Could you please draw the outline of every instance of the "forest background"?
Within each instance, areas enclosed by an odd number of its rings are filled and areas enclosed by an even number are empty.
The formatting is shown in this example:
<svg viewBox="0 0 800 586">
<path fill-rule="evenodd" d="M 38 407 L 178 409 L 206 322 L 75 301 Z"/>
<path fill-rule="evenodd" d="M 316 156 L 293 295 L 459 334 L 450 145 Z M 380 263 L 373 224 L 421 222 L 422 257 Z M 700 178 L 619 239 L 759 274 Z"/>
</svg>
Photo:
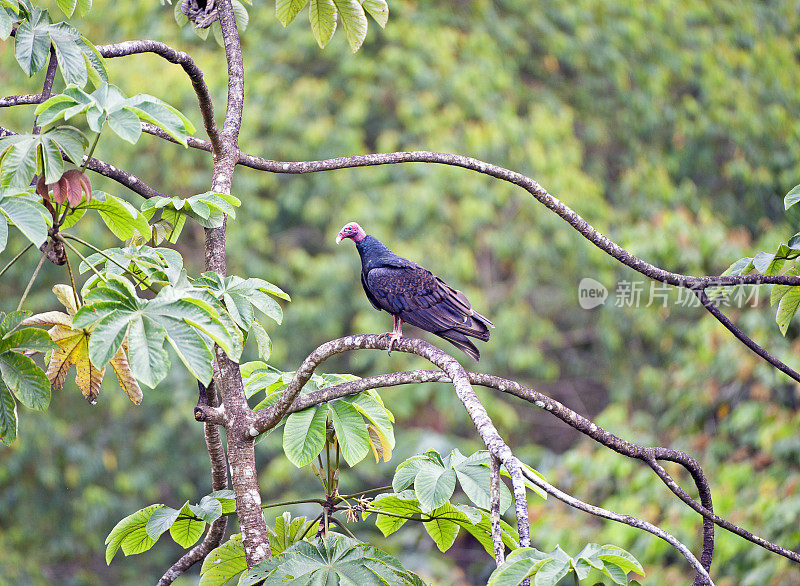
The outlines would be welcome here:
<svg viewBox="0 0 800 586">
<path fill-rule="evenodd" d="M 271 4 L 253 6 L 243 42 L 246 94 L 241 146 L 245 151 L 278 160 L 305 160 L 378 151 L 425 149 L 468 154 L 528 174 L 631 253 L 675 272 L 717 275 L 738 258 L 769 249 L 798 230 L 800 211 L 784 212 L 782 196 L 800 180 L 800 14 L 793 3 L 623 2 L 533 2 L 529 0 L 434 2 L 393 1 L 387 29 L 374 27 L 355 56 L 340 34 L 321 52 L 305 25 L 280 26 Z M 800 544 L 800 446 L 797 385 L 755 356 L 701 309 L 684 303 L 674 288 L 666 295 L 598 250 L 521 190 L 496 180 L 443 166 L 406 165 L 345 170 L 310 176 L 275 176 L 240 168 L 232 189 L 244 202 L 228 231 L 229 273 L 263 277 L 291 293 L 282 326 L 272 329 L 272 365 L 291 371 L 318 344 L 341 335 L 387 331 L 390 318 L 373 310 L 360 290 L 358 257 L 350 247 L 335 247 L 334 237 L 345 221 L 356 220 L 402 255 L 414 259 L 465 291 L 475 306 L 497 325 L 476 369 L 521 381 L 551 395 L 629 441 L 686 450 L 702 464 L 714 491 L 716 513 L 789 548 Z M 118 519 L 152 502 L 182 502 L 210 491 L 202 429 L 191 417 L 197 389 L 184 369 L 177 368 L 135 408 L 108 377 L 96 407 L 83 402 L 70 378 L 45 414 L 22 412 L 19 443 L 0 451 L 0 578 L 14 584 L 152 583 L 180 553 L 167 539 L 147 554 L 105 564 L 103 540 Z M 645 467 L 587 441 L 546 413 L 495 394 L 481 396 L 500 431 L 521 457 L 562 488 L 590 502 L 649 519 L 698 551 L 698 517 L 669 493 Z M 572 552 L 588 541 L 624 546 L 644 564 L 651 584 L 683 583 L 687 576 L 686 563 L 654 536 L 584 516 L 552 500 L 530 502 L 534 546 L 549 552 L 557 544 Z M 172 6 L 149 2 L 96 3 L 88 18 L 73 23 L 96 44 L 149 37 L 189 51 L 205 74 L 216 103 L 223 104 L 226 87 L 221 48 L 175 25 Z M 381 395 L 398 419 L 396 461 L 425 449 L 473 451 L 482 447 L 455 396 L 432 384 L 386 390 Z M 173 196 L 205 192 L 211 164 L 208 156 L 144 136 L 135 148 L 110 135 L 96 152 Z M 447 584 L 484 582 L 493 566 L 478 544 L 465 536 L 443 557 L 420 527 L 381 545 L 427 579 Z M 797 566 L 719 530 L 714 565 L 717 585 L 800 583 Z M 200 127 L 195 95 L 182 70 L 147 55 L 108 62 L 112 79 L 128 94 L 147 92 L 175 104 Z M 749 334 L 796 369 L 800 362 L 797 323 L 782 337 L 763 287 L 756 308 L 730 306 L 726 309 Z M 257 446 L 265 502 L 303 496 L 316 487 L 312 474 L 301 475 L 283 456 L 278 433 Z M 417 368 L 423 364 L 409 354 L 349 353 L 325 366 L 328 371 L 363 374 Z M 37 93 L 42 79 L 23 76 L 9 42 L 0 45 L 0 85 L 10 93 Z M 36 258 L 28 257 L 0 279 L 0 311 L 12 310 Z M 201 227 L 189 224 L 180 249 L 194 274 L 203 271 Z M 579 305 L 578 283 L 588 276 L 609 289 L 605 304 L 588 311 Z M 28 300 L 31 309 L 55 309 L 52 283 L 41 277 Z M 391 464 L 360 466 L 345 479 L 355 491 L 360 478 L 390 478 Z M 31 113 L 23 108 L 0 111 L 3 126 L 19 128 Z M 96 188 L 139 201 L 117 184 L 93 175 Z M 6 257 L 23 246 L 21 236 L 12 232 Z"/>
</svg>

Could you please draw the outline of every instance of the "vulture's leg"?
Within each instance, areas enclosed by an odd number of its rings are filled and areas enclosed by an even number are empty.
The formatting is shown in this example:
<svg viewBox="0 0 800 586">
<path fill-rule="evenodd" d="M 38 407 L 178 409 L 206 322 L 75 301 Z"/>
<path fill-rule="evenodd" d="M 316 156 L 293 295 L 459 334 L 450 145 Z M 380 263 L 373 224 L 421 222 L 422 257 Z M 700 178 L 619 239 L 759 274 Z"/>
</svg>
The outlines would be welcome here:
<svg viewBox="0 0 800 586">
<path fill-rule="evenodd" d="M 402 318 L 393 315 L 393 328 L 392 332 L 387 332 L 380 335 L 381 338 L 388 336 L 390 337 L 390 340 L 388 350 L 388 354 L 391 354 L 392 349 L 395 343 L 402 338 Z"/>
</svg>

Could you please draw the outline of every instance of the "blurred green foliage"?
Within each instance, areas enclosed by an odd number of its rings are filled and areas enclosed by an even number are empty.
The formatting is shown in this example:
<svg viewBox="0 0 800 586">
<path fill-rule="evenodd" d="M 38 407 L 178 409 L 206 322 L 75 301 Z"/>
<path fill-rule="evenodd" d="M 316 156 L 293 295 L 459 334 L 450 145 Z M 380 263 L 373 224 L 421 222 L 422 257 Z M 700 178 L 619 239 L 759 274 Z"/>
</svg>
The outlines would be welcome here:
<svg viewBox="0 0 800 586">
<path fill-rule="evenodd" d="M 800 176 L 798 36 L 800 17 L 793 3 L 625 2 L 486 0 L 434 3 L 394 0 L 387 29 L 373 28 L 356 56 L 340 34 L 321 52 L 304 22 L 281 27 L 270 4 L 253 6 L 243 40 L 246 84 L 245 115 L 240 146 L 248 152 L 279 160 L 304 160 L 378 151 L 422 149 L 465 153 L 528 174 L 626 249 L 662 267 L 692 274 L 717 274 L 739 257 L 770 249 L 798 230 L 799 210 L 783 214 L 782 197 Z M 360 289 L 356 251 L 333 243 L 339 227 L 354 219 L 400 254 L 423 264 L 460 289 L 497 325 L 478 369 L 516 379 L 549 393 L 627 440 L 687 450 L 705 467 L 719 514 L 789 548 L 800 540 L 797 387 L 745 349 L 700 309 L 678 305 L 678 291 L 649 305 L 650 283 L 643 283 L 640 307 L 616 306 L 618 282 L 642 280 L 595 248 L 524 192 L 507 184 L 453 167 L 413 164 L 298 176 L 274 175 L 239 168 L 233 190 L 243 203 L 228 233 L 229 274 L 266 278 L 292 294 L 282 327 L 271 330 L 274 366 L 290 371 L 319 343 L 344 334 L 387 331 L 390 316 L 373 311 Z M 153 582 L 181 552 L 167 541 L 144 555 L 104 564 L 102 539 L 120 518 L 153 501 L 176 507 L 211 490 L 201 429 L 192 419 L 194 384 L 176 368 L 137 408 L 119 393 L 103 390 L 96 408 L 84 403 L 71 382 L 55 396 L 49 414 L 22 413 L 19 445 L 0 454 L 0 576 L 14 584 L 88 584 Z M 481 391 L 490 413 L 513 448 L 552 482 L 585 500 L 655 522 L 699 550 L 699 520 L 642 466 L 581 439 L 531 406 Z M 554 501 L 530 500 L 536 548 L 578 551 L 588 542 L 622 545 L 643 563 L 650 584 L 686 583 L 691 575 L 684 560 L 651 535 L 589 518 Z M 172 7 L 152 2 L 99 3 L 75 25 L 94 43 L 154 37 L 191 53 L 206 75 L 221 120 L 226 89 L 221 49 L 174 25 Z M 394 463 L 425 449 L 473 451 L 481 447 L 463 408 L 446 385 L 389 389 L 381 395 L 397 417 Z M 133 149 L 111 135 L 98 146 L 97 156 L 135 173 L 165 194 L 184 197 L 208 191 L 210 157 L 147 136 Z M 445 585 L 485 581 L 493 568 L 478 543 L 462 537 L 444 558 L 421 531 L 406 530 L 375 544 L 398 555 L 406 567 Z M 185 72 L 152 55 L 109 60 L 109 79 L 128 95 L 143 92 L 166 99 L 203 127 Z M 718 530 L 714 575 L 719 586 L 800 582 L 800 571 L 781 558 Z M 257 447 L 265 501 L 289 499 L 316 489 L 312 474 L 299 478 L 274 433 Z M 796 368 L 798 325 L 781 337 L 763 289 L 757 308 L 728 309 L 741 328 Z M 331 360 L 325 371 L 369 374 L 425 366 L 418 358 L 362 351 Z M 44 73 L 28 80 L 18 68 L 9 42 L 0 45 L 0 85 L 6 93 L 38 93 Z M 31 255 L 0 280 L 0 310 L 12 310 L 35 260 Z M 342 490 L 357 491 L 373 482 L 387 484 L 394 466 L 390 463 L 342 473 Z M 187 223 L 178 246 L 195 275 L 203 269 L 202 229 Z M 590 311 L 578 308 L 577 283 L 588 276 L 610 289 L 605 306 Z M 65 276 L 51 266 L 30 298 L 34 310 L 56 308 L 50 287 Z M 0 126 L 28 129 L 33 107 L 0 110 Z M 93 176 L 97 188 L 140 202 L 117 184 Z M 91 237 L 117 245 L 99 225 Z M 6 257 L 25 245 L 13 234 Z M 255 344 L 247 344 L 245 359 L 256 357 Z M 267 510 L 270 523 L 282 511 Z"/>
</svg>

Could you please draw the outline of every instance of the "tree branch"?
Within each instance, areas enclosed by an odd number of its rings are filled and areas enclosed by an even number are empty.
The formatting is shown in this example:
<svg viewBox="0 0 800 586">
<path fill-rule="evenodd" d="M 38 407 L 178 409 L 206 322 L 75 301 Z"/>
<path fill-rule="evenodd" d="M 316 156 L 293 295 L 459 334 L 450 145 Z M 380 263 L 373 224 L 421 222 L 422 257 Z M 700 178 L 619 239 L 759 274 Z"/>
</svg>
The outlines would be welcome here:
<svg viewBox="0 0 800 586">
<path fill-rule="evenodd" d="M 42 94 L 25 94 L 23 95 L 13 95 L 0 98 L 0 107 L 11 107 L 19 105 L 34 105 L 43 102 Z"/>
<path fill-rule="evenodd" d="M 151 40 L 136 40 L 97 46 L 98 51 L 106 58 L 113 58 L 145 53 L 151 53 L 161 56 L 169 62 L 180 65 L 189 77 L 195 91 L 206 132 L 210 139 L 209 149 L 215 156 L 222 151 L 220 133 L 214 118 L 213 102 L 201 69 L 196 64 L 189 54 L 175 49 L 162 42 Z"/>
<path fill-rule="evenodd" d="M 271 555 L 271 551 L 263 513 L 255 463 L 254 440 L 245 433 L 255 419 L 245 397 L 239 365 L 231 360 L 223 350 L 215 346 L 216 362 L 214 366 L 214 380 L 221 394 L 223 406 L 228 417 L 227 434 L 228 452 L 238 517 L 247 564 L 250 568 Z M 230 194 L 232 179 L 239 153 L 238 138 L 242 119 L 244 95 L 244 73 L 240 42 L 231 0 L 218 0 L 217 7 L 225 49 L 228 77 L 227 109 L 214 162 L 212 188 L 213 192 Z M 206 269 L 226 276 L 226 259 L 225 246 L 226 224 L 224 220 L 222 227 L 205 229 L 205 253 Z"/>
<path fill-rule="evenodd" d="M 772 355 L 735 325 L 714 304 L 708 297 L 703 289 L 695 289 L 694 292 L 705 309 L 734 335 L 738 339 L 746 346 L 770 364 L 796 381 L 800 383 L 800 373 L 799 373 Z"/>
<path fill-rule="evenodd" d="M 40 100 L 43 102 L 50 98 L 57 68 L 57 59 L 54 47 L 51 43 L 49 51 L 49 60 L 42 91 L 40 95 Z M 33 134 L 38 134 L 41 132 L 41 128 L 38 124 L 38 116 L 34 117 Z"/>
<path fill-rule="evenodd" d="M 495 456 L 490 453 L 490 518 L 493 549 L 496 566 L 500 566 L 505 560 L 505 547 L 502 538 L 502 528 L 500 522 L 501 517 L 500 512 L 500 460 Z"/>
<path fill-rule="evenodd" d="M 710 586 L 714 584 L 707 571 L 686 546 L 671 534 L 652 524 L 630 515 L 621 514 L 599 507 L 584 502 L 558 489 L 538 476 L 523 469 L 523 473 L 526 478 L 543 490 L 572 507 L 597 516 L 622 523 L 648 532 L 668 542 L 686 558 L 694 568 L 702 583 Z"/>
</svg>

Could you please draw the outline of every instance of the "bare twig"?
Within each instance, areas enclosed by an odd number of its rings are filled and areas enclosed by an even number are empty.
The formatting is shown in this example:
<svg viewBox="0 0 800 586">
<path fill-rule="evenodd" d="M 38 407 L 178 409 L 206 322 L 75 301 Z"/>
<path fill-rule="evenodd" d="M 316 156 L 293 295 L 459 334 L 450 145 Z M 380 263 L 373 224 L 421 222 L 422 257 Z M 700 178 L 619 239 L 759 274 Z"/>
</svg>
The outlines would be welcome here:
<svg viewBox="0 0 800 586">
<path fill-rule="evenodd" d="M 720 310 L 708 297 L 703 289 L 695 289 L 694 292 L 705 309 L 733 334 L 737 339 L 770 364 L 796 381 L 800 383 L 800 373 L 790 367 L 778 359 L 771 355 L 768 351 L 758 344 L 740 329 L 724 314 Z"/>
<path fill-rule="evenodd" d="M 706 584 L 710 586 L 714 584 L 706 570 L 686 546 L 671 534 L 652 524 L 630 515 L 621 514 L 586 503 L 558 489 L 538 476 L 523 469 L 523 473 L 527 479 L 543 490 L 572 507 L 597 516 L 622 523 L 648 532 L 666 541 L 676 549 L 688 560 L 702 580 L 701 584 Z"/>
</svg>

